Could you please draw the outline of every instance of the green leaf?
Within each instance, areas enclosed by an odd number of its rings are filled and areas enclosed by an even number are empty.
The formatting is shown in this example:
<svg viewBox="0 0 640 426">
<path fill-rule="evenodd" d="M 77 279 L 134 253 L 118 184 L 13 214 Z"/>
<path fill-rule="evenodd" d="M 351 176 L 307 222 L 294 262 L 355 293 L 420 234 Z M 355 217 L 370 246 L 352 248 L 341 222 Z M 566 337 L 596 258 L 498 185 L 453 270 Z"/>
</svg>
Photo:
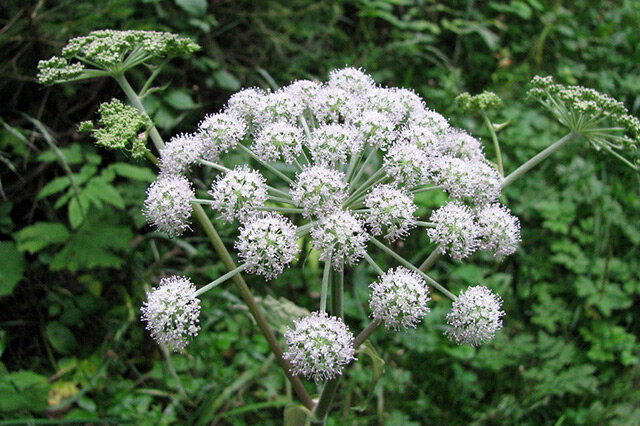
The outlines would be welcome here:
<svg viewBox="0 0 640 426">
<path fill-rule="evenodd" d="M 180 7 L 188 13 L 192 15 L 197 15 L 201 16 L 206 14 L 207 10 L 207 0 L 175 0 L 175 4 Z"/>
<path fill-rule="evenodd" d="M 109 166 L 109 168 L 113 169 L 118 175 L 129 179 L 141 181 L 146 182 L 152 182 L 157 178 L 153 172 L 150 168 L 146 167 L 137 166 L 125 163 L 115 163 Z"/>
<path fill-rule="evenodd" d="M 65 247 L 53 257 L 51 264 L 51 270 L 66 270 L 75 271 L 98 267 L 120 267 L 124 258 L 116 253 L 128 251 L 130 242 L 133 236 L 129 228 L 121 226 L 113 221 L 110 217 L 101 217 L 93 214 L 83 225 L 74 232 Z"/>
<path fill-rule="evenodd" d="M 72 332 L 64 325 L 58 322 L 49 322 L 46 327 L 45 333 L 50 343 L 55 350 L 63 355 L 67 355 L 72 353 L 76 345 L 76 339 Z"/>
<path fill-rule="evenodd" d="M 63 243 L 67 241 L 70 235 L 68 230 L 62 223 L 42 222 L 38 222 L 33 225 L 24 228 L 16 234 L 18 245 L 18 250 L 22 251 L 26 251 L 32 254 L 36 253 L 49 245 Z"/>
<path fill-rule="evenodd" d="M 78 142 L 66 147 L 58 148 L 64 158 L 68 164 L 81 164 L 84 160 L 82 151 L 82 147 Z M 48 149 L 37 156 L 37 160 L 44 162 L 51 162 L 58 161 L 58 157 L 53 149 Z"/>
<path fill-rule="evenodd" d="M 5 411 L 28 410 L 38 412 L 44 410 L 47 406 L 47 400 L 50 386 L 46 377 L 29 371 L 20 371 L 0 376 L 0 411 Z"/>
<path fill-rule="evenodd" d="M 304 426 L 309 424 L 310 420 L 311 412 L 305 407 L 299 404 L 285 406 L 284 415 L 284 426 Z"/>
<path fill-rule="evenodd" d="M 68 208 L 68 218 L 71 225 L 72 229 L 78 228 L 83 222 L 88 212 L 89 206 L 90 205 L 88 196 L 82 193 L 80 193 L 78 197 L 73 197 L 69 203 Z"/>
<path fill-rule="evenodd" d="M 241 88 L 241 84 L 239 80 L 235 76 L 229 72 L 225 70 L 219 70 L 214 73 L 214 77 L 221 88 L 231 91 L 236 91 Z"/>
<path fill-rule="evenodd" d="M 16 285 L 23 277 L 24 270 L 26 265 L 24 255 L 17 247 L 13 241 L 0 241 L 0 259 L 2 259 L 2 268 L 0 268 L 0 296 L 11 294 Z"/>
<path fill-rule="evenodd" d="M 42 188 L 37 197 L 37 199 L 41 199 L 61 191 L 65 189 L 69 186 L 71 182 L 68 176 L 62 176 L 53 179 L 47 184 Z"/>
<path fill-rule="evenodd" d="M 123 209 L 125 208 L 125 203 L 120 194 L 116 189 L 116 188 L 109 184 L 97 179 L 94 179 L 87 185 L 84 192 L 89 192 L 92 197 L 96 197 L 116 207 L 116 208 Z"/>
<path fill-rule="evenodd" d="M 195 108 L 196 104 L 189 93 L 186 89 L 176 89 L 169 92 L 164 98 L 167 103 L 174 108 L 180 110 L 189 110 Z"/>
</svg>

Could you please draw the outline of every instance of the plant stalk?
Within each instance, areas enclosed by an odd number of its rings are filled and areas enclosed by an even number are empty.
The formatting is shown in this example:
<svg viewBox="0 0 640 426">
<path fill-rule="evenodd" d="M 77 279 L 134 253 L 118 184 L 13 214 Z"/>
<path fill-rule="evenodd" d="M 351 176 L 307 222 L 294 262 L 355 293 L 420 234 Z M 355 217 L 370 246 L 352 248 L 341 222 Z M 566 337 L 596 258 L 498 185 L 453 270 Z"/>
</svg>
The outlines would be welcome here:
<svg viewBox="0 0 640 426">
<path fill-rule="evenodd" d="M 552 154 L 577 138 L 579 135 L 572 131 L 537 154 L 519 167 L 505 178 L 502 184 L 502 188 L 506 187 L 521 176 L 536 166 Z"/>
</svg>

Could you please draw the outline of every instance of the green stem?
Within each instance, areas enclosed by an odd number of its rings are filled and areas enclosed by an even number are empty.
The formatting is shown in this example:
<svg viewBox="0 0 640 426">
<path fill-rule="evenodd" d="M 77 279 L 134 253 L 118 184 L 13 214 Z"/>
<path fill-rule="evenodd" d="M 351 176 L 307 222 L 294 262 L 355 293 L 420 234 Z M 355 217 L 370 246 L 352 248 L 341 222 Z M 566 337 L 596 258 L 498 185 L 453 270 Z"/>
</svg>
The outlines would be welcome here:
<svg viewBox="0 0 640 426">
<path fill-rule="evenodd" d="M 247 265 L 244 264 L 239 266 L 233 270 L 225 274 L 208 284 L 204 286 L 196 291 L 196 296 L 198 296 L 223 283 L 237 274 L 240 273 L 246 269 Z"/>
<path fill-rule="evenodd" d="M 457 296 L 454 295 L 445 288 L 430 277 L 425 273 L 416 267 L 401 256 L 396 253 L 392 250 L 384 245 L 383 243 L 372 237 L 370 241 L 375 245 L 394 258 L 404 266 L 413 271 L 419 274 L 431 285 L 437 289 L 451 299 L 455 300 Z"/>
<path fill-rule="evenodd" d="M 429 186 L 424 186 L 415 188 L 410 191 L 413 194 L 415 194 L 429 191 L 434 190 L 441 189 L 442 187 L 438 185 L 431 185 Z"/>
<path fill-rule="evenodd" d="M 200 164 L 210 167 L 221 172 L 225 172 L 225 173 L 230 171 L 230 169 L 218 164 L 207 160 L 202 159 L 198 160 Z"/>
<path fill-rule="evenodd" d="M 146 114 L 146 111 L 142 103 L 140 98 L 131 86 L 126 78 L 123 74 L 113 75 L 113 76 L 120 86 L 133 106 L 141 112 Z M 164 147 L 164 143 L 155 125 L 150 129 L 149 134 L 154 145 L 159 152 Z"/>
<path fill-rule="evenodd" d="M 272 211 L 276 212 L 285 213 L 298 214 L 303 212 L 304 210 L 303 209 L 295 208 L 278 207 L 274 206 L 259 206 L 254 208 L 257 210 L 262 211 Z"/>
<path fill-rule="evenodd" d="M 325 425 L 329 409 L 335 395 L 340 384 L 342 376 L 339 376 L 326 382 L 323 388 L 318 402 L 313 410 L 311 424 Z"/>
<path fill-rule="evenodd" d="M 348 206 L 353 203 L 357 201 L 361 196 L 363 196 L 370 187 L 378 183 L 382 180 L 387 178 L 383 169 L 379 169 L 366 180 L 361 186 L 357 188 L 345 202 L 343 205 Z"/>
<path fill-rule="evenodd" d="M 360 178 L 375 155 L 377 150 L 373 146 L 372 149 L 368 156 L 366 158 L 364 162 L 360 167 L 357 174 L 353 178 L 353 179 L 349 181 L 349 184 L 352 185 L 356 184 Z"/>
<path fill-rule="evenodd" d="M 431 222 L 420 221 L 416 221 L 415 224 L 418 226 L 430 228 L 434 228 L 436 225 L 435 223 Z"/>
<path fill-rule="evenodd" d="M 506 177 L 502 184 L 502 188 L 503 188 L 509 185 L 518 178 L 536 166 L 545 159 L 575 139 L 580 135 L 572 131 L 527 161 Z"/>
<path fill-rule="evenodd" d="M 305 407 L 313 410 L 314 404 L 299 378 L 291 373 L 291 366 L 288 361 L 283 358 L 283 353 L 274 332 L 271 328 L 248 287 L 241 274 L 236 274 L 232 278 L 240 294 L 250 311 L 262 333 L 265 337 L 280 366 L 291 383 L 298 397 Z M 194 211 L 197 218 L 225 266 L 231 271 L 237 268 L 231 256 L 201 205 L 194 205 Z"/>
<path fill-rule="evenodd" d="M 265 162 L 261 159 L 247 147 L 241 144 L 237 145 L 247 153 L 255 160 L 260 164 L 275 174 L 282 179 L 291 184 L 293 184 L 293 180 L 292 180 L 287 176 L 272 166 Z"/>
<path fill-rule="evenodd" d="M 291 199 L 291 195 L 287 192 L 280 190 L 274 187 L 267 185 L 268 189 L 276 194 L 277 194 L 288 199 Z"/>
<path fill-rule="evenodd" d="M 331 280 L 331 255 L 325 261 L 324 269 L 323 273 L 321 293 L 320 308 L 320 312 L 326 312 L 327 297 L 328 291 L 328 287 Z"/>
<path fill-rule="evenodd" d="M 274 196 L 270 196 L 268 197 L 270 201 L 284 203 L 292 205 L 294 205 L 291 199 L 289 198 L 283 198 Z"/>
<path fill-rule="evenodd" d="M 482 111 L 482 117 L 486 126 L 490 132 L 496 154 L 497 160 L 498 169 L 500 176 L 504 176 L 504 172 L 502 156 L 500 147 L 496 132 L 486 112 Z"/>
<path fill-rule="evenodd" d="M 332 315 L 340 318 L 344 318 L 344 306 L 343 302 L 344 292 L 344 264 L 341 264 L 338 271 L 334 271 L 334 275 L 331 281 Z"/>
<path fill-rule="evenodd" d="M 432 252 L 418 268 L 420 271 L 425 272 L 430 269 L 440 256 L 442 254 L 437 249 Z"/>
<path fill-rule="evenodd" d="M 311 228 L 316 222 L 317 221 L 314 221 L 298 227 L 296 230 L 296 236 L 300 237 L 308 233 Z"/>
<path fill-rule="evenodd" d="M 371 335 L 382 323 L 382 321 L 378 319 L 374 319 L 366 328 L 362 330 L 360 334 L 354 339 L 354 349 L 358 349 Z"/>
<path fill-rule="evenodd" d="M 374 268 L 379 275 L 383 275 L 385 273 L 370 256 L 368 253 L 365 253 L 364 256 L 365 260 Z"/>
</svg>

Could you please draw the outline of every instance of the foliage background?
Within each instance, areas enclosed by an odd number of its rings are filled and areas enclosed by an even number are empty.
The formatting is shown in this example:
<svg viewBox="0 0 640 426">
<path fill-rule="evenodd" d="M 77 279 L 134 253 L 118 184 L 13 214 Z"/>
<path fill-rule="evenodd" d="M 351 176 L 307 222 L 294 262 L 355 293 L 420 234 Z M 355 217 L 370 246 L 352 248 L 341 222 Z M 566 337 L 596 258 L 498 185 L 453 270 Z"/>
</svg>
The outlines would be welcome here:
<svg viewBox="0 0 640 426">
<path fill-rule="evenodd" d="M 280 84 L 296 78 L 325 78 L 329 69 L 347 64 L 364 67 L 381 83 L 415 88 L 432 107 L 487 141 L 488 135 L 475 119 L 456 112 L 452 100 L 463 91 L 493 90 L 503 97 L 506 106 L 492 120 L 510 123 L 500 134 L 508 171 L 563 134 L 545 114 L 522 99 L 528 81 L 534 74 L 551 74 L 564 83 L 585 85 L 615 95 L 637 116 L 640 108 L 640 4 L 631 0 L 512 0 L 508 1 L 350 0 L 224 1 L 186 0 L 24 1 L 0 0 L 0 163 L 0 418 L 9 424 L 23 418 L 36 420 L 152 424 L 280 424 L 289 391 L 260 336 L 231 287 L 205 297 L 201 333 L 185 355 L 166 355 L 149 338 L 138 318 L 145 291 L 165 274 L 182 273 L 204 283 L 224 270 L 200 233 L 171 241 L 148 229 L 139 208 L 155 171 L 146 163 L 132 163 L 120 153 L 101 151 L 75 129 L 78 122 L 94 118 L 99 103 L 120 95 L 113 81 L 101 80 L 43 88 L 34 81 L 36 62 L 56 54 L 67 39 L 101 28 L 167 30 L 191 36 L 205 48 L 194 57 L 177 59 L 160 79 L 170 87 L 146 100 L 164 136 L 193 129 L 204 113 L 218 110 L 233 91 L 251 85 L 267 86 L 265 70 Z M 432 313 L 418 330 L 402 335 L 378 332 L 372 342 L 387 369 L 370 395 L 368 391 L 373 364 L 365 354 L 351 371 L 330 420 L 334 424 L 640 424 L 639 312 L 634 309 L 640 294 L 640 178 L 611 158 L 577 143 L 553 157 L 505 192 L 510 206 L 523 224 L 523 244 L 518 253 L 499 265 L 480 255 L 465 263 L 440 262 L 433 274 L 456 291 L 476 282 L 488 284 L 505 298 L 506 326 L 495 342 L 478 350 L 453 345 L 441 335 L 447 302 L 436 299 Z M 311 258 L 302 275 L 294 269 L 269 285 L 249 278 L 277 325 L 284 323 L 295 308 L 279 298 L 285 296 L 307 309 L 316 305 L 321 272 Z M 367 285 L 375 276 L 364 265 L 350 272 L 346 311 L 349 324 L 357 330 L 366 322 Z M 414 237 L 400 250 L 418 260 L 430 252 L 425 235 Z M 419 198 L 423 213 L 438 200 Z M 234 230 L 221 224 L 226 241 L 232 242 Z M 203 188 L 213 177 L 202 175 Z"/>
</svg>

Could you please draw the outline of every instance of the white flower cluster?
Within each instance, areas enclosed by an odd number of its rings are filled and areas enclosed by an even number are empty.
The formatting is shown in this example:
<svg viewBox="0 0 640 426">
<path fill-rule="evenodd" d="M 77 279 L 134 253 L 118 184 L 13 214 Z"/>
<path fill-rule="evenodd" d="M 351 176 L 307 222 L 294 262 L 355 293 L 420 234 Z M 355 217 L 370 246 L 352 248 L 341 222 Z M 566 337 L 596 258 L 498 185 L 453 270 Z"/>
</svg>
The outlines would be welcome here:
<svg viewBox="0 0 640 426">
<path fill-rule="evenodd" d="M 288 349 L 283 355 L 291 364 L 293 373 L 316 381 L 332 379 L 341 374 L 346 365 L 355 360 L 354 337 L 341 318 L 329 316 L 325 312 L 315 312 L 294 322 L 294 328 L 289 328 L 285 334 Z"/>
<path fill-rule="evenodd" d="M 143 303 L 141 319 L 147 322 L 147 328 L 155 340 L 159 343 L 174 351 L 182 351 L 193 337 L 197 336 L 200 329 L 199 324 L 200 303 L 196 295 L 196 288 L 188 278 L 180 276 L 171 276 L 161 280 L 158 287 L 147 293 L 147 301 Z"/>
<path fill-rule="evenodd" d="M 369 235 L 365 232 L 364 223 L 348 211 L 336 210 L 319 221 L 311 230 L 311 235 L 314 241 L 314 247 L 321 252 L 320 259 L 326 261 L 331 260 L 335 269 L 338 270 L 344 263 L 352 265 L 358 262 L 366 253 L 366 244 L 369 239 Z"/>
<path fill-rule="evenodd" d="M 299 250 L 297 244 L 296 229 L 289 219 L 274 213 L 265 213 L 244 225 L 240 230 L 240 235 L 235 245 L 243 262 L 247 267 L 248 272 L 262 275 L 268 279 L 276 278 L 290 262 L 294 260 Z"/>
<path fill-rule="evenodd" d="M 370 300 L 370 306 L 372 310 L 372 316 L 376 319 L 384 321 L 385 327 L 397 330 L 404 330 L 408 328 L 415 327 L 430 310 L 427 306 L 427 302 L 431 300 L 429 296 L 429 289 L 424 279 L 417 273 L 403 267 L 389 270 L 381 276 L 379 280 L 369 285 L 372 292 Z"/>
<path fill-rule="evenodd" d="M 223 175 L 219 175 L 217 180 L 212 184 L 212 188 L 209 192 L 212 198 L 212 207 L 220 212 L 223 218 L 230 222 L 235 218 L 242 221 L 251 216 L 255 211 L 255 207 L 262 206 L 268 198 L 266 180 L 258 171 L 250 169 L 246 164 L 235 168 L 227 172 Z"/>
<path fill-rule="evenodd" d="M 370 210 L 362 215 L 364 216 L 372 234 L 376 236 L 384 234 L 386 239 L 393 241 L 399 238 L 404 238 L 415 225 L 415 219 L 414 214 L 417 209 L 411 194 L 390 184 L 381 184 L 372 188 L 370 192 L 365 199 L 365 206 Z"/>
<path fill-rule="evenodd" d="M 161 151 L 161 177 L 149 187 L 144 215 L 160 230 L 176 237 L 188 228 L 193 203 L 210 204 L 227 222 L 240 221 L 241 225 L 235 247 L 246 271 L 272 280 L 293 262 L 299 252 L 298 239 L 308 233 L 321 259 L 338 271 L 365 258 L 371 237 L 383 236 L 390 242 L 405 239 L 416 225 L 428 227 L 427 234 L 438 250 L 460 261 L 480 249 L 488 251 L 499 260 L 515 251 L 520 240 L 518 219 L 499 203 L 502 181 L 500 174 L 486 159 L 481 142 L 468 133 L 453 128 L 445 118 L 429 108 L 413 90 L 382 87 L 361 70 L 349 67 L 331 72 L 327 83 L 301 79 L 273 92 L 250 87 L 232 95 L 223 111 L 205 116 L 195 134 L 177 134 Z M 354 358 L 353 337 L 341 320 L 317 313 L 296 322 L 295 330 L 287 332 L 288 355 L 295 372 L 317 380 L 335 377 Z M 421 275 L 403 267 L 389 270 L 370 286 L 372 315 L 393 330 L 414 327 L 428 312 L 429 288 Z M 503 312 L 488 303 L 491 299 L 475 287 L 457 298 L 449 318 L 449 335 L 457 341 L 475 344 L 488 340 Z M 222 172 L 211 185 L 209 200 L 195 199 L 195 193 L 185 176 L 195 164 L 204 164 Z M 430 222 L 419 221 L 413 193 L 442 189 L 451 201 L 430 213 Z M 234 149 L 262 166 L 261 173 L 246 164 L 230 169 L 221 163 L 242 157 L 225 155 Z M 470 307 L 472 303 L 480 304 L 487 315 Z M 292 221 L 286 215 L 302 215 Z"/>
<path fill-rule="evenodd" d="M 191 201 L 195 196 L 195 193 L 190 182 L 185 177 L 177 175 L 160 175 L 157 180 L 152 183 L 147 191 L 147 198 L 144 203 L 144 207 L 143 212 L 149 222 L 156 226 L 159 231 L 163 232 L 172 237 L 181 235 L 185 230 L 189 228 L 189 220 L 193 209 Z"/>
<path fill-rule="evenodd" d="M 447 336 L 459 344 L 468 344 L 474 346 L 485 343 L 493 339 L 496 332 L 502 328 L 502 317 L 504 313 L 501 308 L 502 300 L 489 289 L 483 286 L 474 286 L 461 293 L 453 303 L 452 310 L 447 316 L 447 320 L 449 327 L 446 332 Z"/>
</svg>

